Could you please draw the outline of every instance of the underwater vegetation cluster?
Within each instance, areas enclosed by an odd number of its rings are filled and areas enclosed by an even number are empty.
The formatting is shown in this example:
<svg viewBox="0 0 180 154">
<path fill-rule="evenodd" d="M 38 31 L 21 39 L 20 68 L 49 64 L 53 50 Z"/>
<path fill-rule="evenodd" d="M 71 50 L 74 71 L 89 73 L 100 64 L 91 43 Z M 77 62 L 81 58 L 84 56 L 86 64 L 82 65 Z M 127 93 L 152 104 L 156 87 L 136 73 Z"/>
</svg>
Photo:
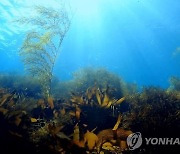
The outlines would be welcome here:
<svg viewBox="0 0 180 154">
<path fill-rule="evenodd" d="M 54 97 L 66 97 L 70 95 L 71 93 L 71 91 L 77 91 L 75 92 L 85 93 L 87 89 L 93 85 L 95 85 L 100 88 L 102 89 L 106 89 L 108 84 L 109 87 L 113 87 L 111 89 L 111 91 L 109 91 L 110 95 L 117 95 L 118 97 L 122 97 L 125 95 L 135 93 L 137 90 L 137 85 L 132 83 L 128 83 L 126 82 L 121 78 L 117 75 L 111 72 L 110 72 L 103 68 L 98 68 L 86 67 L 88 68 L 83 68 L 73 73 L 73 75 L 72 80 L 63 82 L 59 82 L 59 85 L 55 84 L 52 83 L 52 93 Z"/>
<path fill-rule="evenodd" d="M 22 75 L 15 73 L 11 72 L 13 73 L 0 73 L 0 87 L 3 88 L 8 89 L 12 93 L 16 93 L 19 97 L 24 95 L 24 96 L 28 97 L 32 97 L 37 98 L 42 97 L 42 91 L 41 86 L 38 81 L 38 80 L 34 78 L 30 78 L 29 76 Z"/>
<path fill-rule="evenodd" d="M 143 145 L 135 151 L 130 151 L 126 143 L 127 136 L 134 132 L 141 132 L 144 137 L 177 137 L 180 127 L 180 99 L 178 90 L 166 90 L 154 87 L 145 87 L 139 92 L 134 84 L 127 83 L 114 74 L 104 69 L 93 69 L 87 68 L 78 72 L 73 80 L 62 83 L 56 79 L 52 85 L 56 85 L 55 89 L 56 93 L 45 99 L 42 94 L 35 98 L 33 95 L 21 95 L 12 91 L 13 87 L 12 83 L 7 87 L 1 83 L 0 96 L 0 145 L 3 146 L 3 153 L 11 152 L 12 149 L 20 153 L 65 153 L 69 154 L 102 153 L 161 153 L 168 150 L 172 152 L 179 149 L 176 147 L 163 147 L 159 146 L 155 147 Z M 62 95 L 63 90 L 60 88 L 66 89 Z M 26 80 L 24 80 L 24 85 L 26 85 Z"/>
<path fill-rule="evenodd" d="M 179 90 L 180 92 L 180 78 L 174 76 L 172 77 L 171 77 L 169 81 L 170 83 L 169 91 L 173 90 L 178 92 Z"/>
</svg>

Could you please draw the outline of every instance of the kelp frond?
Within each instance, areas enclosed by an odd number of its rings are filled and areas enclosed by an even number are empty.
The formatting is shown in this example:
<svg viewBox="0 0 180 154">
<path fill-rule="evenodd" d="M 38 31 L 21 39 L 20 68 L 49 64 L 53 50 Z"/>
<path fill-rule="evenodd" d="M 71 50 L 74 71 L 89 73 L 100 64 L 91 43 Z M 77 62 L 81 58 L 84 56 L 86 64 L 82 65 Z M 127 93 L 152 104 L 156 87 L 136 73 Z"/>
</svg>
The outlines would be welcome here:
<svg viewBox="0 0 180 154">
<path fill-rule="evenodd" d="M 20 53 L 26 69 L 30 74 L 38 78 L 39 79 L 42 86 L 43 93 L 45 97 L 49 97 L 50 93 L 52 76 L 53 76 L 53 70 L 57 56 L 60 50 L 60 47 L 64 37 L 68 30 L 70 25 L 70 21 L 67 12 L 64 7 L 59 10 L 56 10 L 52 8 L 48 8 L 43 6 L 36 6 L 34 9 L 38 15 L 34 17 L 22 18 L 15 21 L 21 24 L 28 24 L 32 25 L 36 27 L 36 30 L 31 31 L 27 33 L 21 48 Z"/>
</svg>

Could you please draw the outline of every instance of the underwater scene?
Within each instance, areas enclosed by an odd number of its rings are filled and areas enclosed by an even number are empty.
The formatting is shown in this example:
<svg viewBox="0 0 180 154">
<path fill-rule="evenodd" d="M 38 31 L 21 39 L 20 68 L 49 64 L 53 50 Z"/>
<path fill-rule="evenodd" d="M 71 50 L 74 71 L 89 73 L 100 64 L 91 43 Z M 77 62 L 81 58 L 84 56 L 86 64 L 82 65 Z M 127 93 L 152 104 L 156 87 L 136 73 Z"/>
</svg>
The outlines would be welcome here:
<svg viewBox="0 0 180 154">
<path fill-rule="evenodd" d="M 0 0 L 0 127 L 0 154 L 16 153 L 21 154 L 151 154 L 180 153 L 180 147 L 180 0 Z"/>
</svg>

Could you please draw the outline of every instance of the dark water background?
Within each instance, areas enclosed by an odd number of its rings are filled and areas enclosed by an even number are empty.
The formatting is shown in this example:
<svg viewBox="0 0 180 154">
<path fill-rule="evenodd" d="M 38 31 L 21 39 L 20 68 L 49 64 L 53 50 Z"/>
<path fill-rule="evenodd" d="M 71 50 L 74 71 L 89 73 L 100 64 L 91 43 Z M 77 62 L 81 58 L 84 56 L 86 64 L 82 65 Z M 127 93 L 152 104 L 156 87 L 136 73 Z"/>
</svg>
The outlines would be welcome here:
<svg viewBox="0 0 180 154">
<path fill-rule="evenodd" d="M 169 86 L 168 80 L 172 76 L 180 76 L 180 55 L 178 55 L 177 49 L 180 45 L 180 0 L 70 0 L 69 3 L 73 12 L 73 17 L 71 27 L 64 40 L 59 57 L 56 63 L 54 74 L 62 80 L 66 80 L 71 79 L 73 72 L 85 67 L 103 67 L 120 75 L 125 81 L 137 83 L 139 85 L 157 85 L 165 88 Z M 26 27 L 19 27 L 12 22 L 15 19 L 19 16 L 33 14 L 33 12 L 27 13 L 29 6 L 40 4 L 55 7 L 60 2 L 57 0 L 47 0 L 42 2 L 41 0 L 1 0 L 0 5 L 0 72 L 13 72 L 24 73 L 23 65 L 18 54 L 18 51 L 22 43 L 24 36 Z"/>
</svg>

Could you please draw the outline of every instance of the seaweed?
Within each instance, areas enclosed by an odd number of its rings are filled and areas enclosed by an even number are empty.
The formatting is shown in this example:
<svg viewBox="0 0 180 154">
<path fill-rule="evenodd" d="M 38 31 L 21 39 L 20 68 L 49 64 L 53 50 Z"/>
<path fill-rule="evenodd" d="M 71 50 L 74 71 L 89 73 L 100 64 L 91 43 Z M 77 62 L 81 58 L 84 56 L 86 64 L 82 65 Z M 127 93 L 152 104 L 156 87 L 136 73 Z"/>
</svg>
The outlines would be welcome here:
<svg viewBox="0 0 180 154">
<path fill-rule="evenodd" d="M 96 68 L 86 67 L 88 68 L 81 69 L 73 74 L 74 80 L 77 84 L 75 85 L 77 89 L 75 90 L 84 92 L 85 90 L 93 85 L 95 85 L 100 88 L 102 89 L 106 89 L 107 86 L 114 88 L 114 90 L 112 94 L 116 94 L 120 97 L 121 97 L 131 92 L 132 92 L 136 91 L 136 87 L 134 87 L 131 89 L 129 88 L 128 90 L 127 86 L 128 84 L 124 82 L 122 78 L 121 78 L 116 74 L 109 71 L 103 68 Z M 117 91 L 118 93 L 118 94 L 116 93 Z"/>
<path fill-rule="evenodd" d="M 173 76 L 169 79 L 170 85 L 170 86 L 168 90 L 170 91 L 174 90 L 175 91 L 180 91 L 180 78 L 175 76 Z"/>
<path fill-rule="evenodd" d="M 9 93 L 13 93 L 17 95 L 19 96 L 17 97 L 24 97 L 28 98 L 29 97 L 38 98 L 42 97 L 41 93 L 42 93 L 41 89 L 41 85 L 40 85 L 38 80 L 35 78 L 30 78 L 29 76 L 25 75 L 23 75 L 15 73 L 1 73 L 0 76 L 0 87 L 7 89 L 11 92 Z"/>
<path fill-rule="evenodd" d="M 27 32 L 26 36 L 20 50 L 20 56 L 21 56 L 24 63 L 26 69 L 32 76 L 37 78 L 39 81 L 42 88 L 42 92 L 44 96 L 44 97 L 48 98 L 50 96 L 51 92 L 51 86 L 53 75 L 53 71 L 54 67 L 58 54 L 59 54 L 61 45 L 66 34 L 69 29 L 70 25 L 70 20 L 67 11 L 63 7 L 59 10 L 55 10 L 55 9 L 42 6 L 37 6 L 33 9 L 37 14 L 37 16 L 33 17 L 23 17 L 15 21 L 21 24 L 26 24 L 34 26 L 37 29 Z"/>
<path fill-rule="evenodd" d="M 17 97 L 17 93 L 10 93 L 9 90 L 4 88 L 0 89 L 0 119 L 2 140 L 5 139 L 7 144 L 13 147 L 11 144 L 11 137 L 18 141 L 22 140 L 26 143 L 30 143 L 33 147 L 31 151 L 34 153 L 86 153 L 86 151 L 92 153 L 150 153 L 177 152 L 179 146 L 153 146 L 144 144 L 134 151 L 129 151 L 126 142 L 127 136 L 133 132 L 140 132 L 144 136 L 142 137 L 171 138 L 177 137 L 180 127 L 180 102 L 179 91 L 175 90 L 168 90 L 155 87 L 145 87 L 140 92 L 132 90 L 128 91 L 128 85 L 118 77 L 114 79 L 114 75 L 107 71 L 101 71 L 102 74 L 106 74 L 110 79 L 106 81 L 106 76 L 100 77 L 104 80 L 99 80 L 98 75 L 101 75 L 97 72 L 91 76 L 89 81 L 89 76 L 83 75 L 66 83 L 64 88 L 67 89 L 61 100 L 57 97 L 45 99 L 43 98 L 40 99 L 31 97 L 28 98 L 24 97 Z M 59 80 L 55 79 L 53 81 L 54 88 L 58 89 L 60 84 Z M 82 84 L 77 83 L 74 81 L 83 81 Z M 24 145 L 21 141 L 20 145 Z M 19 148 L 19 146 L 13 148 Z"/>
<path fill-rule="evenodd" d="M 167 136 L 165 137 L 172 136 L 176 136 L 177 130 L 180 129 L 179 125 L 176 124 L 179 123 L 180 116 L 179 114 L 180 106 L 180 100 L 177 98 L 176 93 L 169 93 L 164 90 L 158 88 L 150 87 L 149 87 L 144 89 L 142 93 L 134 95 L 129 96 L 126 100 L 130 107 L 129 116 L 131 120 L 129 120 L 131 127 L 133 131 L 137 131 L 137 129 L 145 135 L 150 136 L 157 136 L 155 137 L 162 136 Z"/>
<path fill-rule="evenodd" d="M 104 68 L 99 68 L 85 67 L 87 68 L 83 68 L 73 73 L 73 77 L 71 80 L 62 82 L 58 81 L 52 88 L 52 94 L 57 98 L 62 97 L 60 98 L 65 98 L 69 99 L 71 92 L 79 93 L 80 94 L 85 93 L 87 89 L 95 86 L 100 88 L 100 89 L 104 90 L 108 87 L 106 86 L 110 87 L 109 95 L 112 97 L 120 98 L 129 94 L 132 94 L 137 92 L 137 85 L 132 83 L 128 83 L 126 82 L 120 77 L 116 74 Z"/>
</svg>

